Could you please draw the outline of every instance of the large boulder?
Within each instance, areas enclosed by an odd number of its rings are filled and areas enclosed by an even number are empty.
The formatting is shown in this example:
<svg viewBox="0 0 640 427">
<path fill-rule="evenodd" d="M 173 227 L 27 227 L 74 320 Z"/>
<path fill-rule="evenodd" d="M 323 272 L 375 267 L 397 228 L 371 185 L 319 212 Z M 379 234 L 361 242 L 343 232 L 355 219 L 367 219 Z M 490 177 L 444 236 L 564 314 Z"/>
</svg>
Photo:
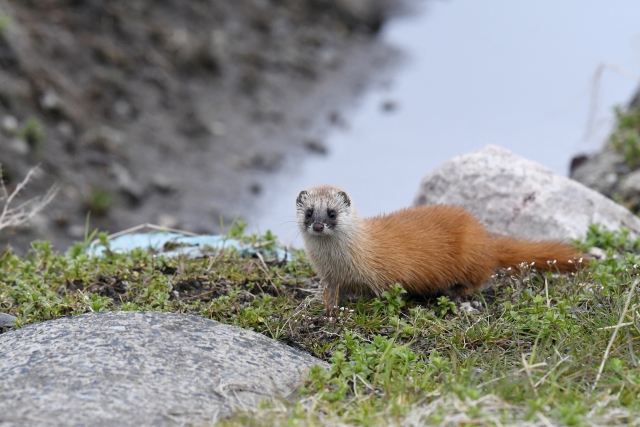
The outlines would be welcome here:
<svg viewBox="0 0 640 427">
<path fill-rule="evenodd" d="M 231 414 L 234 408 L 255 407 L 260 400 L 288 398 L 299 387 L 306 371 L 313 365 L 325 365 L 322 361 L 259 334 L 192 315 L 150 312 L 110 312 L 83 315 L 35 324 L 0 335 L 0 425 L 5 426 L 73 425 L 78 426 L 160 426 L 213 424 L 215 420 Z"/>
<path fill-rule="evenodd" d="M 476 215 L 491 232 L 533 239 L 552 239 L 585 238 L 589 224 L 599 223 L 610 229 L 619 229 L 624 226 L 630 229 L 633 235 L 640 235 L 640 219 L 628 210 L 597 192 L 577 182 L 553 172 L 540 164 L 520 157 L 504 148 L 490 145 L 481 149 L 453 158 L 426 175 L 423 179 L 414 203 L 418 205 L 447 204 L 463 206 Z"/>
</svg>

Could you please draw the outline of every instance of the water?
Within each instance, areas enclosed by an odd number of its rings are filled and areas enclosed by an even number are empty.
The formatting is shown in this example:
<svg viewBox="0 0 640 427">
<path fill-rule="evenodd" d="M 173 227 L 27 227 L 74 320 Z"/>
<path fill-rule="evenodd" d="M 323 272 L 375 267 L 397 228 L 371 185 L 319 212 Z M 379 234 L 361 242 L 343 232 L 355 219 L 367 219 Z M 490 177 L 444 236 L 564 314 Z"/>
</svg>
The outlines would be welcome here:
<svg viewBox="0 0 640 427">
<path fill-rule="evenodd" d="M 382 34 L 383 39 L 404 51 L 405 62 L 388 87 L 373 89 L 362 98 L 358 107 L 347 116 L 348 130 L 332 130 L 326 139 L 331 154 L 324 158 L 311 158 L 265 193 L 258 220 L 250 223 L 252 230 L 272 229 L 284 242 L 300 246 L 294 221 L 294 201 L 299 191 L 307 186 L 327 183 L 341 186 L 349 192 L 362 217 L 392 211 L 412 204 L 421 177 L 451 157 L 491 144 L 498 144 L 567 176 L 570 158 L 579 152 L 594 151 L 604 141 L 613 121 L 612 106 L 627 103 L 637 86 L 640 73 L 640 1 L 628 0 L 558 2 L 554 0 L 516 2 L 512 0 L 456 1 L 423 3 L 420 13 L 390 22 Z M 381 105 L 392 100 L 398 107 L 386 113 Z M 588 124 L 591 108 L 596 98 L 595 119 Z"/>
</svg>

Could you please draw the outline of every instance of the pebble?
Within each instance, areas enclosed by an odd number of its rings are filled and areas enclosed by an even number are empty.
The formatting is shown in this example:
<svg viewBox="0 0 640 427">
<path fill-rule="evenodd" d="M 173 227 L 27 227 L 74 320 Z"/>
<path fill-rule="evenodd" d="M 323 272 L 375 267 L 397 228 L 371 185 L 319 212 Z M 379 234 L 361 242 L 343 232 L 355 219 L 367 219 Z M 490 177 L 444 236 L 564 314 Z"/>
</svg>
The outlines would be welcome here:
<svg viewBox="0 0 640 427">
<path fill-rule="evenodd" d="M 158 226 L 176 229 L 179 225 L 179 219 L 174 216 L 168 214 L 162 213 L 164 214 L 158 214 L 156 221 Z"/>
<path fill-rule="evenodd" d="M 2 122 L 2 128 L 5 132 L 10 133 L 14 133 L 18 131 L 19 122 L 18 121 L 16 117 L 11 115 L 7 115 L 3 117 Z"/>
<path fill-rule="evenodd" d="M 61 101 L 57 94 L 50 90 L 46 90 L 39 99 L 40 105 L 44 110 L 51 111 L 57 111 L 61 109 Z"/>
<path fill-rule="evenodd" d="M 313 153 L 324 155 L 328 153 L 328 151 L 327 147 L 321 140 L 314 138 L 310 138 L 305 141 L 304 140 L 304 145 L 307 150 Z"/>
<path fill-rule="evenodd" d="M 5 313 L 0 313 L 0 327 L 11 327 L 15 326 L 14 321 L 17 318 L 13 316 Z"/>
<path fill-rule="evenodd" d="M 467 313 L 474 313 L 478 311 L 478 310 L 473 307 L 472 306 L 470 302 L 464 302 L 460 304 L 460 309 L 466 312 Z"/>
<path fill-rule="evenodd" d="M 29 153 L 29 144 L 22 138 L 18 137 L 14 137 L 9 140 L 8 144 L 8 148 L 18 155 L 25 155 Z"/>
</svg>

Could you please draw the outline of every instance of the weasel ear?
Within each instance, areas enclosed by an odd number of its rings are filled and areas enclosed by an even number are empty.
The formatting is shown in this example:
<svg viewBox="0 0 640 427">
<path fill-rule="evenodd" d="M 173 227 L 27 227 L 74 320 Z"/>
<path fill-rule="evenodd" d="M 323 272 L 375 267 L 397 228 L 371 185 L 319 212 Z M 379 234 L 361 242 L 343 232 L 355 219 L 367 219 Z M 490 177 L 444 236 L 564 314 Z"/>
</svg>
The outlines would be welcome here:
<svg viewBox="0 0 640 427">
<path fill-rule="evenodd" d="M 337 194 L 341 197 L 342 197 L 347 207 L 348 207 L 352 204 L 351 203 L 349 196 L 343 191 L 339 191 Z"/>
<path fill-rule="evenodd" d="M 308 192 L 305 190 L 300 192 L 296 200 L 296 205 L 302 205 L 303 201 L 303 198 L 305 198 L 308 196 Z"/>
</svg>

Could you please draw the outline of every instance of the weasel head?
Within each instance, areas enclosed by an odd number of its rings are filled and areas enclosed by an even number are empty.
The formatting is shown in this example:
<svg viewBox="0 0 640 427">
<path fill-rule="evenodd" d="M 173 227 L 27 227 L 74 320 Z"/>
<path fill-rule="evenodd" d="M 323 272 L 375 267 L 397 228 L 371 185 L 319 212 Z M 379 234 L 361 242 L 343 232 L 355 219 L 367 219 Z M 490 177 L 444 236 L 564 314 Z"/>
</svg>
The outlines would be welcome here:
<svg viewBox="0 0 640 427">
<path fill-rule="evenodd" d="M 347 193 L 340 188 L 329 186 L 315 186 L 302 191 L 296 199 L 296 214 L 298 226 L 305 240 L 315 237 L 323 237 L 337 235 L 349 231 L 358 219 L 357 213 Z"/>
</svg>

